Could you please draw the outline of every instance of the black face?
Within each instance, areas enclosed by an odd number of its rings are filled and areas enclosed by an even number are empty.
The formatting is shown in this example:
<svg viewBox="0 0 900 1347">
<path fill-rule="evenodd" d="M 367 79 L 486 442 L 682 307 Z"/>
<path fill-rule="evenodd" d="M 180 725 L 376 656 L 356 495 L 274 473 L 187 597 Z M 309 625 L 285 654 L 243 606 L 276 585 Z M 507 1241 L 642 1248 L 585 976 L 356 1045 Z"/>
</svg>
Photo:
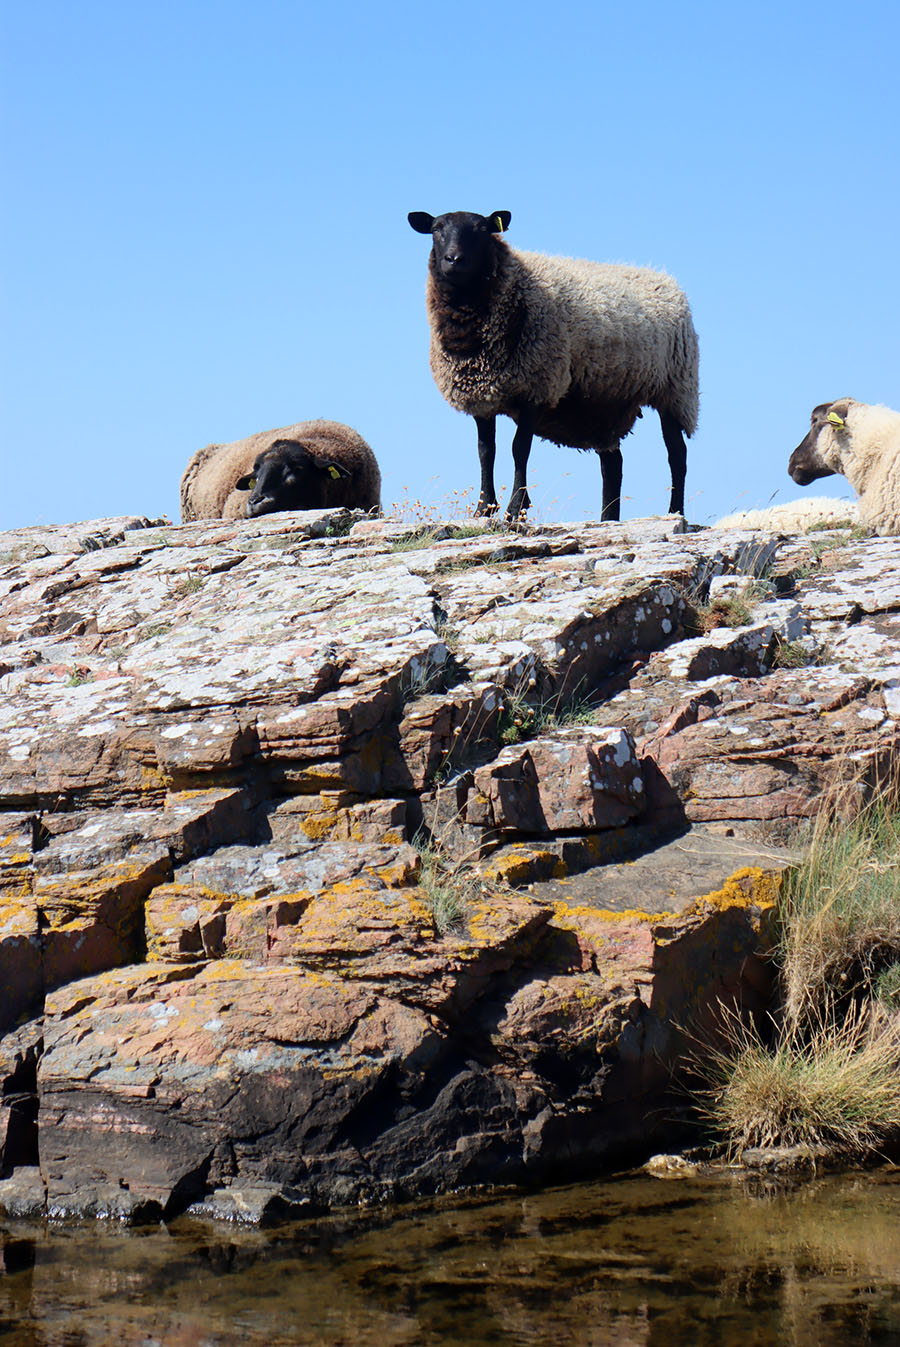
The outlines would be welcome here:
<svg viewBox="0 0 900 1347">
<path fill-rule="evenodd" d="M 821 458 L 817 443 L 820 432 L 834 422 L 830 418 L 836 415 L 842 420 L 847 414 L 849 403 L 844 401 L 821 404 L 814 408 L 811 417 L 810 430 L 791 455 L 788 467 L 789 474 L 796 484 L 803 486 L 809 485 L 814 481 L 830 475 L 835 475 L 835 470 L 827 465 Z"/>
<path fill-rule="evenodd" d="M 462 288 L 473 286 L 493 274 L 496 256 L 495 235 L 508 227 L 511 217 L 509 212 L 502 211 L 486 216 L 465 212 L 454 212 L 435 217 L 422 212 L 411 212 L 408 218 L 411 225 L 418 233 L 432 233 L 433 243 L 432 260 L 436 276 L 448 284 Z"/>
<path fill-rule="evenodd" d="M 277 440 L 266 450 L 257 456 L 252 473 L 240 478 L 236 484 L 237 489 L 252 491 L 246 506 L 247 516 L 251 518 L 278 511 L 325 508 L 330 504 L 329 489 L 336 477 L 346 477 L 347 470 L 317 459 L 299 442 L 287 440 Z"/>
</svg>

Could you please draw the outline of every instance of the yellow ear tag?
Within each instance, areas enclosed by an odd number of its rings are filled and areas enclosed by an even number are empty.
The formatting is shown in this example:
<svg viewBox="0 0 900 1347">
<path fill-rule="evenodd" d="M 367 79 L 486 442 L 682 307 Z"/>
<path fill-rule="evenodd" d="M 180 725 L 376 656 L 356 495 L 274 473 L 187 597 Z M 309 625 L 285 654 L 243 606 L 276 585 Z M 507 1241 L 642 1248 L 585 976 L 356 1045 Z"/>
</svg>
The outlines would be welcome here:
<svg viewBox="0 0 900 1347">
<path fill-rule="evenodd" d="M 339 479 L 341 475 L 338 469 L 333 465 L 329 465 L 328 470 L 330 476 L 334 479 Z"/>
<path fill-rule="evenodd" d="M 827 419 L 832 425 L 842 429 L 845 427 L 845 422 L 838 414 L 832 411 L 827 414 Z"/>
<path fill-rule="evenodd" d="M 248 489 L 253 490 L 256 485 L 257 479 L 254 475 L 248 478 Z"/>
<path fill-rule="evenodd" d="M 504 228 L 503 223 L 501 217 L 498 215 L 494 217 L 497 225 L 498 232 L 504 232 Z"/>
</svg>

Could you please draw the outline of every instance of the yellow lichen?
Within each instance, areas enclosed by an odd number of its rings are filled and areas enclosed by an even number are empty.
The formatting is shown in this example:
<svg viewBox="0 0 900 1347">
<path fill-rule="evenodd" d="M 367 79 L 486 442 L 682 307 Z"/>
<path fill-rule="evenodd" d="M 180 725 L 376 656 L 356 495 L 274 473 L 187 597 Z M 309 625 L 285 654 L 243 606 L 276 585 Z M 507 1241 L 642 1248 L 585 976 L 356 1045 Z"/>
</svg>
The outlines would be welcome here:
<svg viewBox="0 0 900 1347">
<path fill-rule="evenodd" d="M 334 832 L 342 816 L 337 812 L 308 813 L 301 821 L 300 826 L 301 831 L 311 840 L 317 841 L 327 837 Z"/>
<path fill-rule="evenodd" d="M 702 907 L 712 907 L 721 911 L 734 907 L 749 907 L 772 908 L 780 895 L 783 872 L 767 870 L 760 867 L 744 867 L 734 872 L 724 883 L 720 889 L 694 899 L 685 911 L 692 913 L 699 911 Z"/>
<path fill-rule="evenodd" d="M 484 877 L 489 882 L 503 882 L 513 885 L 519 885 L 545 877 L 560 879 L 568 876 L 568 869 L 564 862 L 551 851 L 535 849 L 527 850 L 523 848 L 499 857 L 484 869 Z"/>
</svg>

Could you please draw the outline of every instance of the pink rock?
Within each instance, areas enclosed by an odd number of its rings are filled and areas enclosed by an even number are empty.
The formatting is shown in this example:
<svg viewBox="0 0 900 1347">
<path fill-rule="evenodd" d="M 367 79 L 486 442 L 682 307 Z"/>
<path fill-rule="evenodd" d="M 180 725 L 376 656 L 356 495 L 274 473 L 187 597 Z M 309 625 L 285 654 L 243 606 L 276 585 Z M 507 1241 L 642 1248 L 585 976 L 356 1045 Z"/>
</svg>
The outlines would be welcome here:
<svg viewBox="0 0 900 1347">
<path fill-rule="evenodd" d="M 466 809 L 467 822 L 528 833 L 545 833 L 568 830 L 614 828 L 639 815 L 644 803 L 644 786 L 633 740 L 626 730 L 578 727 L 504 749 L 492 763 L 476 770 Z"/>
</svg>

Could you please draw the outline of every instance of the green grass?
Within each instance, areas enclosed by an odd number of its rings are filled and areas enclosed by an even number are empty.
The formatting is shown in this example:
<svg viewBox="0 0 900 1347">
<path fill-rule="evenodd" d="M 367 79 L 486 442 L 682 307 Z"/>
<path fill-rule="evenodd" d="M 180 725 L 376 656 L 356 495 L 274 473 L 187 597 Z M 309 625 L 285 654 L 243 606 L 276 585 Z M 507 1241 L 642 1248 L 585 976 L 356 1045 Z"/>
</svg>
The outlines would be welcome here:
<svg viewBox="0 0 900 1347">
<path fill-rule="evenodd" d="M 823 520 L 812 523 L 806 528 L 806 533 L 840 530 L 849 530 L 852 534 L 861 529 L 861 536 L 867 536 L 867 531 L 862 526 L 855 523 L 850 517 L 834 520 Z"/>
<path fill-rule="evenodd" d="M 437 933 L 442 936 L 453 932 L 460 933 L 466 930 L 468 913 L 471 905 L 481 894 L 481 879 L 467 866 L 449 864 L 435 844 L 417 839 L 413 840 L 420 857 L 419 884 L 426 896 L 426 902 L 432 914 Z"/>
<path fill-rule="evenodd" d="M 786 1015 L 790 1024 L 818 1014 L 818 1009 L 828 997 L 873 996 L 874 981 L 887 964 L 900 960 L 900 811 L 893 791 L 869 801 L 852 819 L 842 821 L 832 808 L 823 808 L 806 859 L 785 881 L 781 907 L 780 957 Z M 853 791 L 849 790 L 835 808 L 852 808 Z"/>
<path fill-rule="evenodd" d="M 479 524 L 425 523 L 394 539 L 389 547 L 391 551 L 397 553 L 430 548 L 438 542 L 463 540 L 501 531 L 497 524 L 489 521 Z M 448 567 L 461 570 L 469 566 L 484 565 L 484 558 L 467 561 L 461 558 L 451 563 Z"/>
<path fill-rule="evenodd" d="M 773 668 L 795 668 L 804 667 L 814 662 L 807 647 L 799 642 L 792 642 L 777 638 L 774 652 L 771 663 Z"/>
<path fill-rule="evenodd" d="M 597 724 L 597 708 L 590 697 L 575 695 L 570 697 L 557 694 L 548 698 L 538 700 L 530 699 L 525 692 L 514 692 L 506 695 L 500 723 L 500 743 L 507 746 L 533 738 L 552 730 Z"/>
<path fill-rule="evenodd" d="M 895 1011 L 900 1011 L 900 962 L 893 962 L 884 967 L 875 979 L 874 988 L 874 995 L 880 1003 Z"/>
<path fill-rule="evenodd" d="M 65 686 L 70 687 L 77 687 L 94 681 L 94 676 L 91 670 L 85 666 L 73 666 L 70 671 L 65 681 Z"/>
</svg>

